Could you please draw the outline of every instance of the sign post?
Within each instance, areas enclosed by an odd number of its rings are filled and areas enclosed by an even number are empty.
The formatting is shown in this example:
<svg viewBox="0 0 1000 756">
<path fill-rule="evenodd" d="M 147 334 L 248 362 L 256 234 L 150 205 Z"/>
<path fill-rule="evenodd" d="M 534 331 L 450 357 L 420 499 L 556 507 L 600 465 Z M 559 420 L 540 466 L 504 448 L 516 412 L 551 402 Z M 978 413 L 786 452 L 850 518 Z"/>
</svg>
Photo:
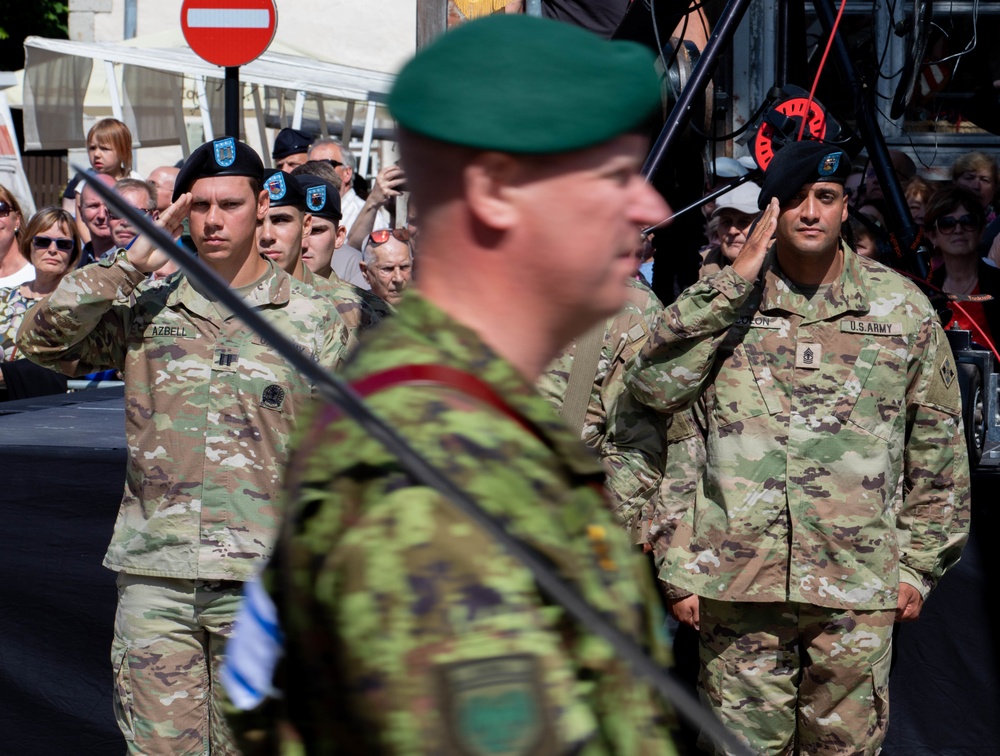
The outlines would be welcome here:
<svg viewBox="0 0 1000 756">
<path fill-rule="evenodd" d="M 277 27 L 277 12 L 274 0 L 184 0 L 181 11 L 181 26 L 186 41 L 194 52 L 208 62 L 225 68 L 225 135 L 239 139 L 242 114 L 239 68 L 260 56 L 271 43 Z"/>
</svg>

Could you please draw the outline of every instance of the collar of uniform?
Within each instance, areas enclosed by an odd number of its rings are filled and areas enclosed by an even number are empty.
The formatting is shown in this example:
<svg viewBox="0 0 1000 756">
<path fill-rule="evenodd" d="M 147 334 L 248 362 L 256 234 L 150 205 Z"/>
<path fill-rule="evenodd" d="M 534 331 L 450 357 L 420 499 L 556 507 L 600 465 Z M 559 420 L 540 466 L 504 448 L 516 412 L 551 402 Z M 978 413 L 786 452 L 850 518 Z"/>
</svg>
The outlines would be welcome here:
<svg viewBox="0 0 1000 756">
<path fill-rule="evenodd" d="M 773 310 L 802 315 L 805 321 L 825 320 L 847 312 L 867 313 L 871 307 L 864 292 L 863 271 L 856 253 L 842 241 L 840 245 L 843 259 L 843 265 L 840 278 L 831 284 L 818 301 L 814 297 L 809 308 L 803 308 L 804 297 L 780 271 L 776 257 L 776 248 L 773 244 L 764 263 L 763 288 L 759 310 L 766 313 Z"/>
<path fill-rule="evenodd" d="M 404 341 L 395 343 L 425 344 L 428 349 L 419 351 L 428 358 L 409 360 L 418 363 L 432 362 L 469 372 L 483 381 L 510 407 L 536 428 L 543 441 L 554 451 L 575 475 L 603 478 L 603 469 L 599 461 L 565 425 L 547 400 L 507 361 L 498 355 L 473 331 L 455 321 L 417 292 L 410 290 L 391 318 L 375 334 L 385 335 L 388 330 L 402 329 L 405 333 Z M 381 344 L 372 344 L 362 359 L 364 374 L 370 374 L 397 365 L 391 353 L 379 354 Z M 360 376 L 351 375 L 349 369 L 347 377 L 352 380 Z"/>
<path fill-rule="evenodd" d="M 258 307 L 270 304 L 279 306 L 287 303 L 290 295 L 291 280 L 289 276 L 269 259 L 265 259 L 268 266 L 267 272 L 260 282 L 245 298 L 246 303 L 252 307 Z M 175 306 L 181 304 L 201 317 L 212 320 L 218 317 L 218 311 L 213 303 L 184 275 L 179 275 L 177 284 L 167 298 L 167 306 Z"/>
</svg>

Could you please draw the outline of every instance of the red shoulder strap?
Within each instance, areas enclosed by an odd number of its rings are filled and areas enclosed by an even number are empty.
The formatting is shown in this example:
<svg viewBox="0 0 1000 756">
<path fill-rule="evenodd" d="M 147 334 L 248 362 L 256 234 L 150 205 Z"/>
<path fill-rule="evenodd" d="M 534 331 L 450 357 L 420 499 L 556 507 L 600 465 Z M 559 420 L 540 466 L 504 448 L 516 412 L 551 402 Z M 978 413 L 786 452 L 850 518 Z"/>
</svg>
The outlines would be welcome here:
<svg viewBox="0 0 1000 756">
<path fill-rule="evenodd" d="M 454 368 L 433 364 L 415 364 L 399 366 L 369 375 L 351 384 L 352 389 L 363 398 L 396 386 L 420 384 L 440 386 L 453 389 L 494 408 L 521 426 L 544 443 L 546 443 L 536 427 L 508 404 L 486 383 L 473 374 Z M 335 405 L 327 405 L 316 419 L 308 445 L 313 445 L 324 428 L 339 417 L 342 411 Z"/>
</svg>

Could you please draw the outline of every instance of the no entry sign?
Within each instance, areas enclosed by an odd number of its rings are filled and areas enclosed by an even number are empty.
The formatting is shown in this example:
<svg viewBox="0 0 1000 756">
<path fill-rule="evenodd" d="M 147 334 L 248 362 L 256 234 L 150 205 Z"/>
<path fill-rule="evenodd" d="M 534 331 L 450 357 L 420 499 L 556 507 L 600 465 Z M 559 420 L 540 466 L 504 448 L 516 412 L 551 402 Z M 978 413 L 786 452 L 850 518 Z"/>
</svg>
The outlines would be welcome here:
<svg viewBox="0 0 1000 756">
<path fill-rule="evenodd" d="M 181 23 L 184 37 L 194 52 L 208 62 L 225 67 L 237 67 L 247 64 L 262 54 L 272 41 L 276 29 L 277 13 L 274 0 L 184 0 L 181 12 Z"/>
</svg>

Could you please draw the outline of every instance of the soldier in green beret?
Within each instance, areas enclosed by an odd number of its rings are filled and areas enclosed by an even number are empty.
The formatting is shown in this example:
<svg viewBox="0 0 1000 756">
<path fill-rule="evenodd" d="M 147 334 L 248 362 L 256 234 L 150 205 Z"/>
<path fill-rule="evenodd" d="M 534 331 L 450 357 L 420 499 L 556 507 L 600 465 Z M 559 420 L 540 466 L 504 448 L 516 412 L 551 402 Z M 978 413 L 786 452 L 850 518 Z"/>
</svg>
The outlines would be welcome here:
<svg viewBox="0 0 1000 756">
<path fill-rule="evenodd" d="M 917 620 L 925 597 L 960 556 L 969 527 L 969 472 L 955 362 L 935 311 L 917 287 L 880 263 L 860 257 L 840 241 L 840 229 L 848 214 L 843 184 L 850 171 L 848 157 L 833 145 L 800 141 L 781 148 L 768 168 L 758 203 L 763 212 L 734 264 L 690 287 L 666 312 L 625 378 L 638 399 L 668 413 L 696 406 L 695 422 L 669 446 L 672 469 L 697 469 L 695 490 L 681 484 L 664 491 L 660 576 L 669 586 L 674 617 L 700 631 L 702 695 L 725 724 L 759 753 L 878 754 L 888 723 L 888 681 L 893 623 Z"/>
<path fill-rule="evenodd" d="M 667 215 L 665 201 L 638 175 L 649 143 L 642 124 L 660 100 L 651 54 L 634 44 L 606 42 L 576 27 L 531 17 L 500 15 L 462 25 L 423 50 L 401 71 L 389 101 L 410 186 L 421 217 L 420 276 L 394 315 L 369 334 L 344 370 L 344 377 L 365 390 L 370 407 L 524 543 L 545 558 L 584 598 L 666 664 L 666 647 L 658 637 L 663 620 L 647 565 L 615 523 L 602 500 L 603 468 L 534 388 L 534 381 L 571 338 L 619 311 L 626 301 L 640 228 Z M 302 428 L 290 474 L 287 533 L 259 584 L 251 585 L 227 670 L 227 692 L 249 715 L 233 719 L 247 749 L 274 752 L 260 720 L 273 685 L 283 690 L 283 710 L 310 753 L 674 754 L 665 708 L 605 641 L 593 635 L 542 594 L 528 571 L 438 493 L 412 481 L 392 455 L 355 423 L 327 409 Z M 492 65 L 469 67 L 468 61 L 485 55 Z M 283 645 L 284 656 L 273 677 L 270 672 Z"/>
</svg>

